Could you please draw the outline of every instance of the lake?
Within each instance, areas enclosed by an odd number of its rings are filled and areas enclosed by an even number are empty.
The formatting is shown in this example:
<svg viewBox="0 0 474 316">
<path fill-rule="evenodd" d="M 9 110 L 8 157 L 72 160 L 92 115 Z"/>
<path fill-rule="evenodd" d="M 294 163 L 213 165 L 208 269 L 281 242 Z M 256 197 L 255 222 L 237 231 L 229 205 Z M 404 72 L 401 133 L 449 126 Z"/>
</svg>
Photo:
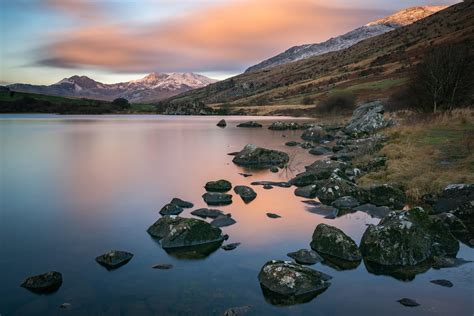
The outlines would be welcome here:
<svg viewBox="0 0 474 316">
<path fill-rule="evenodd" d="M 260 186 L 253 186 L 259 196 L 247 205 L 235 193 L 232 205 L 218 208 L 234 217 L 236 225 L 222 228 L 230 237 L 227 242 L 241 242 L 240 246 L 232 251 L 217 250 L 205 258 L 185 259 L 167 254 L 145 230 L 159 218 L 159 210 L 175 196 L 190 201 L 198 208 L 206 206 L 201 197 L 206 181 L 227 179 L 234 185 L 247 185 L 256 180 L 286 181 L 318 158 L 299 147 L 288 147 L 283 144 L 291 140 L 300 140 L 301 131 L 270 131 L 266 127 L 271 121 L 296 119 L 276 117 L 225 117 L 228 125 L 225 129 L 215 127 L 220 117 L 109 116 L 0 115 L 0 145 L 1 159 L 0 268 L 1 274 L 0 315 L 48 315 L 53 314 L 84 315 L 148 315 L 221 315 L 227 308 L 250 305 L 250 315 L 448 315 L 473 315 L 473 264 L 439 270 L 431 269 L 408 282 L 389 276 L 369 273 L 363 261 L 356 269 L 340 271 L 320 263 L 310 267 L 333 276 L 331 287 L 308 303 L 289 306 L 274 306 L 263 294 L 257 278 L 258 272 L 269 259 L 291 260 L 285 254 L 308 246 L 314 229 L 321 222 L 341 229 L 359 243 L 367 224 L 376 224 L 380 220 L 360 211 L 333 219 L 325 218 L 325 214 L 316 214 L 293 193 L 294 188 L 264 189 Z M 246 170 L 233 164 L 228 153 L 238 151 L 248 143 L 288 152 L 291 158 L 290 168 L 279 172 Z M 36 295 L 19 286 L 27 276 L 43 273 L 52 270 L 63 273 L 63 286 L 51 295 Z M 112 271 L 107 270 L 95 262 L 95 257 L 110 249 L 125 250 L 135 255 L 127 265 Z M 252 119 L 265 124 L 261 129 L 237 128 L 235 124 Z M 404 297 L 416 299 L 422 306 L 414 308 L 404 307 L 396 301 Z M 462 245 L 458 257 L 474 261 L 474 250 Z M 455 287 L 447 288 L 430 283 L 434 279 L 449 279 Z M 150 268 L 157 263 L 173 264 L 173 270 L 158 270 Z M 72 310 L 60 310 L 59 305 L 66 302 L 72 304 Z M 283 218 L 271 219 L 266 216 L 267 211 L 279 214 Z M 242 177 L 241 172 L 250 172 L 254 176 Z M 180 215 L 190 217 L 190 208 Z"/>
</svg>

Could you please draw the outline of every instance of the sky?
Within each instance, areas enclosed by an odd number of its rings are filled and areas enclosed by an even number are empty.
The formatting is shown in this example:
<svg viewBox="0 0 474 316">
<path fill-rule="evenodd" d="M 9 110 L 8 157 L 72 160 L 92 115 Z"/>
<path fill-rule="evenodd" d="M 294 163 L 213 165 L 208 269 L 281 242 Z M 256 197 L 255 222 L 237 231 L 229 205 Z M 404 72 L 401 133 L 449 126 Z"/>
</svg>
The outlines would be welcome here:
<svg viewBox="0 0 474 316">
<path fill-rule="evenodd" d="M 460 2 L 456 0 L 350 0 L 109 0 L 0 0 L 0 84 L 16 83 L 51 84 L 73 75 L 85 75 L 105 83 L 121 82 L 140 78 L 151 72 L 195 72 L 217 79 L 223 79 L 240 73 L 250 66 L 277 54 L 295 45 L 321 42 L 404 8 L 420 5 L 447 5 Z"/>
</svg>

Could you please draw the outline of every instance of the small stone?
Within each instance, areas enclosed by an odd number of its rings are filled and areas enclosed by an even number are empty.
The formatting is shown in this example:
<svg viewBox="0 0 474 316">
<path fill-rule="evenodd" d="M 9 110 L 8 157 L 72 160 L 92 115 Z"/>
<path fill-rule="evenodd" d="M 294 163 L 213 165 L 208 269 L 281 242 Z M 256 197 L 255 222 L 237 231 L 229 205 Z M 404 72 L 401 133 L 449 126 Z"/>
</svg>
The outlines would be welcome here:
<svg viewBox="0 0 474 316">
<path fill-rule="evenodd" d="M 217 124 L 218 127 L 222 127 L 222 128 L 226 127 L 227 124 L 225 120 L 223 119 L 221 119 Z"/>
<path fill-rule="evenodd" d="M 238 174 L 244 177 L 248 177 L 252 176 L 252 174 L 246 173 L 240 173 Z"/>
<path fill-rule="evenodd" d="M 294 141 L 288 141 L 290 142 L 286 142 L 285 145 L 291 147 L 293 147 L 298 145 L 301 143 Z"/>
<path fill-rule="evenodd" d="M 431 283 L 439 285 L 445 287 L 453 287 L 453 283 L 451 281 L 443 279 L 439 279 L 435 280 L 432 280 L 430 281 Z"/>
<path fill-rule="evenodd" d="M 273 213 L 266 213 L 267 217 L 275 219 L 277 218 L 281 218 L 281 216 L 277 214 Z"/>
<path fill-rule="evenodd" d="M 179 198 L 173 198 L 171 202 L 170 203 L 178 206 L 182 208 L 192 208 L 194 206 L 193 203 L 186 201 L 183 200 Z"/>
<path fill-rule="evenodd" d="M 231 243 L 221 246 L 222 249 L 226 251 L 228 251 L 236 249 L 241 243 Z"/>
<path fill-rule="evenodd" d="M 236 223 L 236 221 L 228 215 L 220 215 L 212 221 L 211 222 L 210 224 L 215 227 L 223 227 L 232 225 Z"/>
<path fill-rule="evenodd" d="M 112 250 L 107 252 L 100 256 L 96 257 L 96 262 L 97 262 L 105 267 L 110 270 L 118 268 L 126 264 L 132 259 L 133 255 L 134 254 L 124 251 Z"/>
<path fill-rule="evenodd" d="M 179 206 L 175 204 L 169 203 L 168 202 L 159 212 L 160 214 L 164 216 L 167 215 L 178 215 L 183 212 L 183 209 Z"/>
<path fill-rule="evenodd" d="M 201 209 L 197 209 L 191 212 L 191 214 L 202 218 L 216 218 L 221 215 L 225 215 L 224 214 L 221 210 L 215 209 L 203 208 L 199 208 Z"/>
<path fill-rule="evenodd" d="M 151 267 L 154 269 L 158 269 L 165 270 L 172 269 L 173 267 L 173 265 L 171 264 L 158 264 Z"/>
<path fill-rule="evenodd" d="M 63 303 L 58 307 L 61 309 L 68 310 L 72 309 L 72 304 L 68 303 Z"/>
<path fill-rule="evenodd" d="M 272 173 L 276 173 L 280 170 L 276 167 L 271 167 L 270 170 Z"/>
<path fill-rule="evenodd" d="M 421 305 L 414 300 L 407 298 L 403 298 L 397 301 L 399 302 L 399 303 L 405 306 L 411 307 L 415 307 Z"/>
</svg>

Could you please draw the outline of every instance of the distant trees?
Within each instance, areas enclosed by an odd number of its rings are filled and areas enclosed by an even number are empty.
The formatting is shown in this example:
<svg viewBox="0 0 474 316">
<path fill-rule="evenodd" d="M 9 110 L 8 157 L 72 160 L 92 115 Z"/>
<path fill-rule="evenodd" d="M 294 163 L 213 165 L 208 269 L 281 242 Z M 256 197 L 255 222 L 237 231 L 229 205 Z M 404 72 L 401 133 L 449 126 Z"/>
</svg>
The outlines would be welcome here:
<svg viewBox="0 0 474 316">
<path fill-rule="evenodd" d="M 316 106 L 316 112 L 320 114 L 344 114 L 351 113 L 354 109 L 356 105 L 356 96 L 350 92 L 346 92 L 340 91 L 342 92 L 337 92 L 330 94 L 324 99 Z"/>
<path fill-rule="evenodd" d="M 469 55 L 469 49 L 468 44 L 452 44 L 435 48 L 425 55 L 423 60 L 416 68 L 411 78 L 406 95 L 407 99 L 416 110 L 435 113 L 439 111 L 451 110 L 464 104 L 472 96 L 473 74 L 474 72 L 472 60 Z"/>
<path fill-rule="evenodd" d="M 112 105 L 116 108 L 120 110 L 125 110 L 130 108 L 131 107 L 128 100 L 124 98 L 117 98 L 112 101 Z"/>
</svg>

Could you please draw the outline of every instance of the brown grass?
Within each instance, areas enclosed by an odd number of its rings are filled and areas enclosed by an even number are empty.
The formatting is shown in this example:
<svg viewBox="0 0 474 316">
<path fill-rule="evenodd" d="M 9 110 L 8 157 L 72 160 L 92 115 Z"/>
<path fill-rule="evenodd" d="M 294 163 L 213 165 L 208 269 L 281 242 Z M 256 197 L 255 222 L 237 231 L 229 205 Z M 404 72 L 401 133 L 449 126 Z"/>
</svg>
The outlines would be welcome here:
<svg viewBox="0 0 474 316">
<path fill-rule="evenodd" d="M 442 188 L 451 183 L 474 183 L 474 111 L 469 109 L 463 109 L 440 115 L 422 116 L 404 113 L 400 115 L 402 121 L 400 125 L 389 129 L 386 132 L 389 137 L 389 142 L 379 153 L 388 157 L 387 168 L 381 171 L 370 173 L 359 179 L 359 184 L 366 185 L 376 183 L 382 183 L 393 182 L 403 184 L 409 197 L 415 200 L 420 199 L 424 194 L 439 192 Z M 358 159 L 368 159 L 368 157 L 361 157 Z"/>
</svg>

